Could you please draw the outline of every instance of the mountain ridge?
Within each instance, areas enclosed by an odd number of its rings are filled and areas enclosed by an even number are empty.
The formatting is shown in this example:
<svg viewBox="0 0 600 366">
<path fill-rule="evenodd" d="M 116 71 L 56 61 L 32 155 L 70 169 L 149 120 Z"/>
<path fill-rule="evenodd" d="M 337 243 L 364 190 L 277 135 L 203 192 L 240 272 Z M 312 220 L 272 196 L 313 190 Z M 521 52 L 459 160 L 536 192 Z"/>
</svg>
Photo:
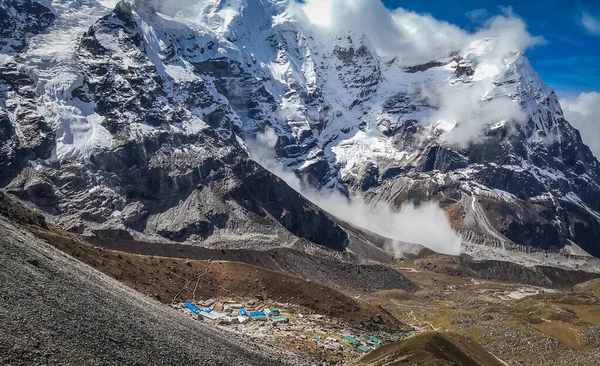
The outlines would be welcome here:
<svg viewBox="0 0 600 366">
<path fill-rule="evenodd" d="M 307 216 L 303 199 L 274 183 L 278 206 L 291 195 L 295 203 L 282 210 L 271 205 L 273 194 L 260 195 L 266 181 L 275 182 L 249 160 L 253 141 L 268 128 L 275 132 L 273 149 L 276 160 L 318 188 L 340 190 L 350 197 L 362 196 L 369 205 L 384 203 L 398 209 L 407 202 L 436 201 L 447 211 L 455 228 L 472 230 L 503 242 L 559 252 L 574 243 L 589 254 L 600 256 L 595 239 L 600 236 L 600 166 L 575 129 L 564 118 L 556 94 L 545 85 L 522 53 L 514 52 L 496 59 L 494 39 L 475 40 L 466 50 L 418 65 L 398 58 L 378 56 L 374 45 L 364 36 L 352 34 L 325 35 L 297 20 L 287 1 L 206 2 L 193 21 L 181 15 L 187 8 L 169 9 L 148 1 L 119 2 L 111 13 L 92 0 L 69 9 L 69 1 L 58 2 L 70 11 L 48 10 L 57 18 L 29 42 L 30 46 L 3 62 L 4 75 L 20 75 L 9 79 L 3 76 L 4 106 L 2 144 L 2 171 L 17 177 L 6 183 L 7 191 L 32 202 L 71 231 L 210 243 L 215 234 L 238 236 L 248 228 L 246 210 L 274 220 L 292 235 L 343 249 L 346 235 L 323 213 Z M 73 33 L 70 43 L 64 43 L 72 56 L 47 60 L 47 43 L 66 29 Z M 473 112 L 455 108 L 454 94 L 471 102 Z M 36 139 L 16 136 L 26 130 L 45 131 Z M 95 18 L 71 20 L 91 8 Z M 259 204 L 243 202 L 249 193 Z M 265 239 L 268 225 L 257 231 Z M 499 109 L 504 119 L 494 120 Z M 29 119 L 18 117 L 25 110 Z"/>
</svg>

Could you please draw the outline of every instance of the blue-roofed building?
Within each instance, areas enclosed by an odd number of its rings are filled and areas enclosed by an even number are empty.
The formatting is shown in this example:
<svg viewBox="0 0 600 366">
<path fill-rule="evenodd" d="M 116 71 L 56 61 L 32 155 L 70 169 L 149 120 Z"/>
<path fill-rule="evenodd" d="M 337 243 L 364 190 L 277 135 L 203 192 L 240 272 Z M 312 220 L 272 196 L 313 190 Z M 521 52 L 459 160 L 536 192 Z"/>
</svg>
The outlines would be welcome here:
<svg viewBox="0 0 600 366">
<path fill-rule="evenodd" d="M 185 303 L 184 306 L 195 314 L 197 315 L 201 313 L 202 312 L 199 308 L 194 305 L 190 303 Z"/>
<path fill-rule="evenodd" d="M 240 316 L 247 316 L 248 314 L 247 310 L 245 309 L 239 309 L 238 311 Z"/>
</svg>

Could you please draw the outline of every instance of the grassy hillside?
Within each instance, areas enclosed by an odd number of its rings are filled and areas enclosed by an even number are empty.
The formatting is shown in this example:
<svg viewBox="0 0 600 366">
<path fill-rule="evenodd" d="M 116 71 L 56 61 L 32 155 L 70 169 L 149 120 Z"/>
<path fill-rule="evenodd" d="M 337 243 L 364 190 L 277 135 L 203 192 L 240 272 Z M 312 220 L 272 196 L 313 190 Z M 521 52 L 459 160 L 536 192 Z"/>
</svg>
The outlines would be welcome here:
<svg viewBox="0 0 600 366">
<path fill-rule="evenodd" d="M 424 332 L 411 337 L 391 344 L 386 345 L 363 357 L 354 364 L 358 365 L 383 366 L 407 365 L 436 366 L 454 365 L 459 366 L 503 366 L 501 362 L 479 345 L 468 338 L 454 333 Z"/>
</svg>

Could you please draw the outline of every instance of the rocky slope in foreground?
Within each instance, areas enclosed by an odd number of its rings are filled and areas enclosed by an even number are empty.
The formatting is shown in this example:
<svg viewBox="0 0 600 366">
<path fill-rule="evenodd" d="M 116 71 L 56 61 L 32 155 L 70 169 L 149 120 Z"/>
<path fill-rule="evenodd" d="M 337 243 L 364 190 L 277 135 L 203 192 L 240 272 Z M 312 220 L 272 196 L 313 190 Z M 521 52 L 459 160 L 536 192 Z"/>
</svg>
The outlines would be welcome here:
<svg viewBox="0 0 600 366">
<path fill-rule="evenodd" d="M 142 364 L 164 365 L 183 364 L 226 365 L 240 364 L 259 365 L 280 365 L 288 362 L 267 349 L 254 345 L 248 348 L 244 340 L 208 327 L 127 287 L 54 248 L 0 216 L 0 297 L 3 301 L 0 311 L 0 363 L 4 365 L 57 364 L 101 364 L 105 365 Z"/>
</svg>

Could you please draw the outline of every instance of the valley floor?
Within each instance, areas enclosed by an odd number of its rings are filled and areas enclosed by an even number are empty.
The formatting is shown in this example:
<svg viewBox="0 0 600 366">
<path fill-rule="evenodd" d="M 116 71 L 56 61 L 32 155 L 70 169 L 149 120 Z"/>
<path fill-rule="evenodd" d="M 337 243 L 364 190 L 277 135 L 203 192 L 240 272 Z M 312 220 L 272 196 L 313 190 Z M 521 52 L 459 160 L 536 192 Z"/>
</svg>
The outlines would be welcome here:
<svg viewBox="0 0 600 366">
<path fill-rule="evenodd" d="M 477 342 L 503 361 L 511 365 L 600 365 L 600 280 L 596 279 L 571 288 L 551 289 L 533 286 L 449 275 L 425 269 L 446 260 L 442 255 L 429 258 L 405 262 L 395 267 L 423 289 L 410 295 L 400 291 L 384 291 L 373 294 L 367 301 L 381 304 L 401 320 L 418 329 L 444 332 L 449 331 L 464 335 Z"/>
<path fill-rule="evenodd" d="M 0 300 L 0 364 L 128 364 L 144 360 L 148 364 L 199 363 L 208 364 L 343 364 L 357 362 L 376 365 L 386 359 L 418 360 L 419 364 L 440 359 L 466 365 L 484 365 L 491 357 L 509 365 L 598 365 L 600 361 L 600 279 L 593 280 L 573 286 L 550 288 L 466 276 L 458 258 L 434 254 L 399 261 L 384 271 L 365 273 L 365 267 L 339 266 L 327 275 L 347 276 L 343 284 L 351 284 L 352 276 L 389 276 L 395 280 L 381 279 L 378 283 L 398 283 L 394 289 L 366 291 L 365 286 L 353 289 L 338 285 L 336 289 L 312 279 L 284 273 L 285 263 L 293 266 L 291 253 L 280 251 L 267 256 L 277 256 L 280 269 L 227 260 L 191 259 L 129 253 L 95 246 L 74 235 L 44 224 L 42 219 L 19 205 L 3 205 L 1 213 L 11 219 L 0 218 Z M 174 310 L 172 305 L 190 301 L 196 303 L 210 298 L 249 304 L 258 309 L 275 306 L 280 308 L 290 322 L 283 324 L 220 325 L 194 320 L 186 309 Z M 368 334 L 382 340 L 384 345 L 359 360 L 364 353 L 345 339 L 345 335 L 361 338 Z"/>
</svg>

